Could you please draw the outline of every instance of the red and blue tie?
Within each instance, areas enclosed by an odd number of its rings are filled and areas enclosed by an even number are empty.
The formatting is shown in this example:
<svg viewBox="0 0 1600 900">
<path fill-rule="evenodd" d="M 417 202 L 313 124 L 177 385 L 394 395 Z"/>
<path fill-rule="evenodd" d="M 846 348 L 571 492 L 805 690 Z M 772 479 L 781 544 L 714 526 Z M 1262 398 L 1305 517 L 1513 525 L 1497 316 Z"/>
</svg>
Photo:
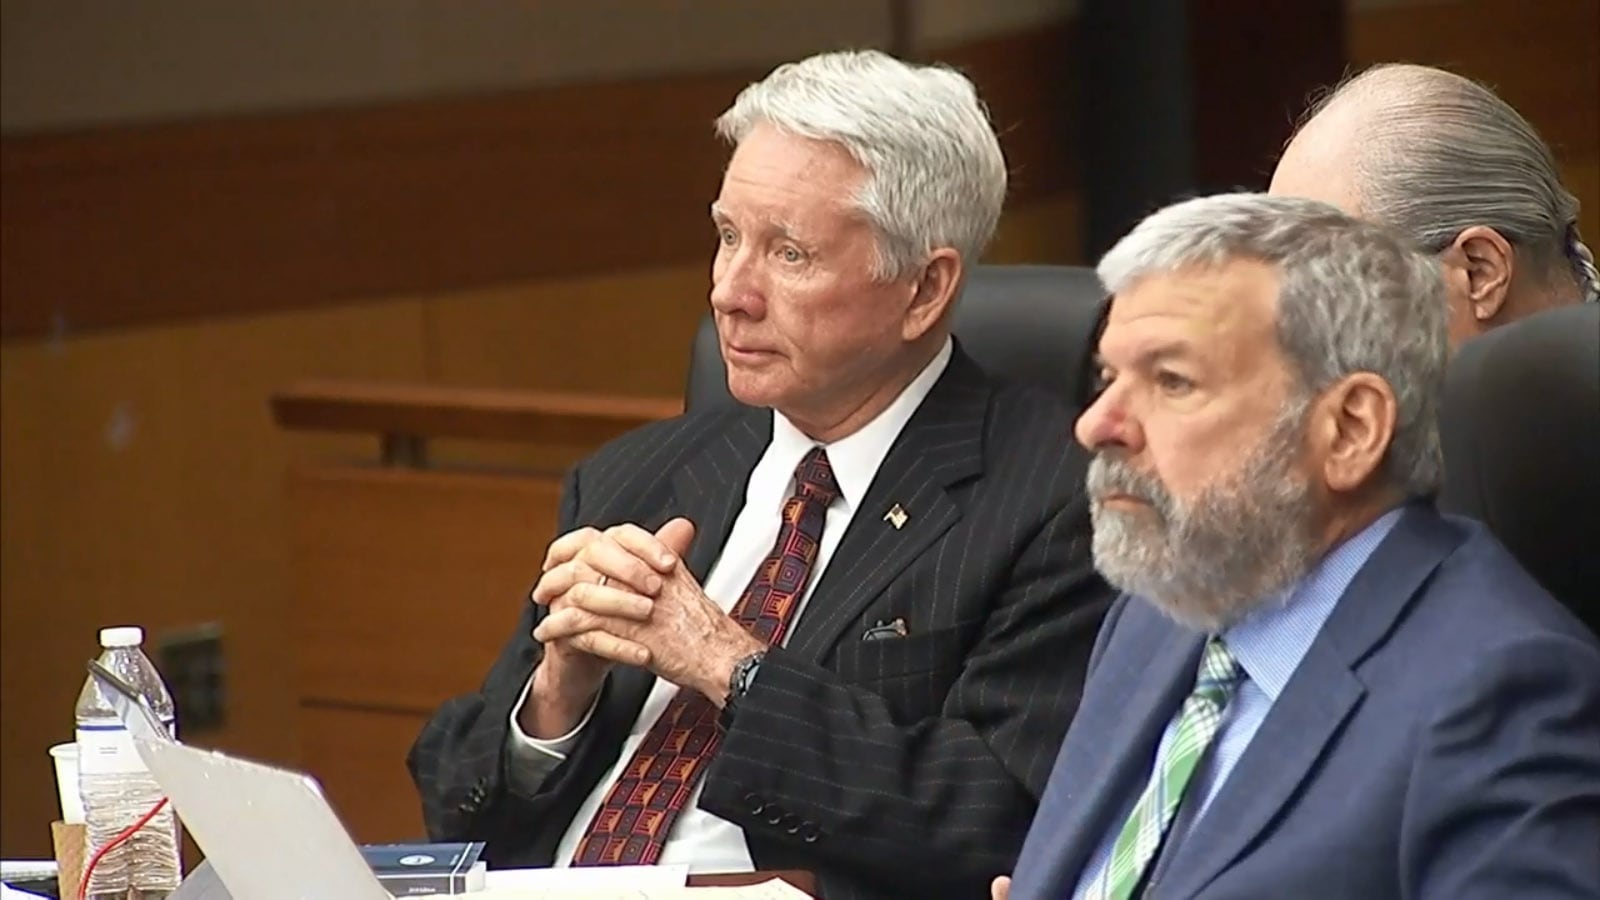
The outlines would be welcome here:
<svg viewBox="0 0 1600 900">
<path fill-rule="evenodd" d="M 692 793 L 703 765 L 713 757 L 721 742 L 716 707 L 700 693 L 680 689 L 643 740 L 591 820 L 574 856 L 573 865 L 649 865 L 657 862 L 672 825 Z M 785 504 L 777 540 L 730 615 L 769 646 L 780 643 L 805 591 L 817 557 L 827 509 L 840 493 L 826 454 L 819 446 L 807 453 L 795 471 L 795 491 Z"/>
</svg>

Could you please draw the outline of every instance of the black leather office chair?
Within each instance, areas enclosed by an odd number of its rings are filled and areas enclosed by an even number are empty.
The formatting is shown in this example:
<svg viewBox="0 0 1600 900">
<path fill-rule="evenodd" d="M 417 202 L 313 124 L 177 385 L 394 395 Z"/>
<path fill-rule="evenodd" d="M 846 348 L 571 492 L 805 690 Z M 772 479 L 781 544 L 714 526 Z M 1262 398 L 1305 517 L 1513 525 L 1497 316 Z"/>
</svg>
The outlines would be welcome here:
<svg viewBox="0 0 1600 900">
<path fill-rule="evenodd" d="M 1106 294 L 1092 269 L 1062 266 L 979 266 L 973 268 L 955 311 L 953 331 L 962 348 L 992 375 L 1036 383 L 1057 394 L 1071 409 L 1080 406 L 1091 386 L 1090 362 L 1106 308 Z M 713 318 L 709 312 L 703 319 L 693 342 L 685 408 L 694 412 L 734 402 L 726 387 L 726 373 L 718 346 Z"/>
<path fill-rule="evenodd" d="M 1545 312 L 1494 330 L 1463 345 L 1450 365 L 1440 417 L 1446 474 L 1439 507 L 1484 521 L 1533 576 L 1600 634 L 1600 305 L 1587 304 Z"/>
</svg>

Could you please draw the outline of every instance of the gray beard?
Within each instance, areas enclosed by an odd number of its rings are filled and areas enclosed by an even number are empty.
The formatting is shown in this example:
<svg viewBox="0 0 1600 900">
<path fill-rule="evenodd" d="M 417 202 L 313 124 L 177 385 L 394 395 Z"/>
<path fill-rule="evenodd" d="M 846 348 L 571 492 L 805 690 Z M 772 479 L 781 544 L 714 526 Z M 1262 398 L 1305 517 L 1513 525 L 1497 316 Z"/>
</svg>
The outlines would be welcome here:
<svg viewBox="0 0 1600 900">
<path fill-rule="evenodd" d="M 1088 471 L 1087 486 L 1092 499 L 1093 553 L 1096 568 L 1117 589 L 1144 597 L 1177 623 L 1204 633 L 1221 633 L 1305 575 L 1318 554 L 1308 480 L 1294 469 L 1301 447 L 1304 406 L 1298 404 L 1279 418 L 1234 472 L 1217 478 L 1191 503 L 1179 504 L 1154 476 L 1134 471 L 1122 457 L 1098 453 Z M 1147 501 L 1149 508 L 1127 511 L 1106 508 L 1099 499 L 1115 491 Z"/>
</svg>

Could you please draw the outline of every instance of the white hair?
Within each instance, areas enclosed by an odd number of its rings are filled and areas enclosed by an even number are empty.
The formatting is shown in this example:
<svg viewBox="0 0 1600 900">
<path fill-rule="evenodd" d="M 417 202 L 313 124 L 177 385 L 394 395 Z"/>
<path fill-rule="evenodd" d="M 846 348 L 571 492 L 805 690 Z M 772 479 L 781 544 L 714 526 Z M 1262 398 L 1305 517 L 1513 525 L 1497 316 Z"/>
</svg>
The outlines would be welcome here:
<svg viewBox="0 0 1600 900">
<path fill-rule="evenodd" d="M 1188 270 L 1212 270 L 1236 259 L 1252 259 L 1275 267 L 1279 280 L 1276 333 L 1303 394 L 1314 394 L 1352 373 L 1371 372 L 1388 382 L 1397 399 L 1396 427 L 1384 460 L 1384 471 L 1393 484 L 1413 496 L 1433 496 L 1442 480 L 1442 462 L 1436 418 L 1447 355 L 1445 290 L 1438 264 L 1391 228 L 1353 218 L 1322 202 L 1260 194 L 1221 194 L 1176 203 L 1146 218 L 1102 257 L 1097 270 L 1107 289 L 1119 294 L 1147 276 Z"/>
<path fill-rule="evenodd" d="M 1387 64 L 1373 67 L 1340 85 L 1310 111 L 1311 116 L 1341 101 L 1362 104 L 1356 132 L 1355 185 L 1364 215 L 1396 227 L 1430 252 L 1442 251 L 1466 228 L 1480 224 L 1494 229 L 1546 275 L 1567 272 L 1584 300 L 1600 299 L 1600 279 L 1592 253 L 1580 237 L 1577 224 L 1580 202 L 1562 184 L 1551 150 L 1528 121 L 1487 87 L 1449 71 L 1413 64 Z"/>
<path fill-rule="evenodd" d="M 746 87 L 716 122 L 717 133 L 735 145 L 761 122 L 801 137 L 838 143 L 867 170 L 867 178 L 854 202 L 879 234 L 876 277 L 885 281 L 903 277 L 925 263 L 930 251 L 944 246 L 958 250 L 967 266 L 974 265 L 993 236 L 1006 194 L 1007 173 L 1000 145 L 972 82 L 948 67 L 912 65 L 871 50 L 827 53 L 777 67 L 767 77 Z"/>
</svg>

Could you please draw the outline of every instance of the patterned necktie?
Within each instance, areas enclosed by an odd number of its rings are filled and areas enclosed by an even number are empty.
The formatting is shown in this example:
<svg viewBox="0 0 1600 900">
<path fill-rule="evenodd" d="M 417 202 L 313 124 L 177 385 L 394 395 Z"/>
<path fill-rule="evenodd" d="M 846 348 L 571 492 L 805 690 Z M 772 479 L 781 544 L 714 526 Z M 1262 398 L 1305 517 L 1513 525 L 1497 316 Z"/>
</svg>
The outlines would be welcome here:
<svg viewBox="0 0 1600 900">
<path fill-rule="evenodd" d="M 680 690 L 647 734 L 594 815 L 574 854 L 573 865 L 651 865 L 657 862 L 673 822 L 693 791 L 702 765 L 714 756 L 721 739 L 716 707 L 699 692 Z M 827 508 L 840 493 L 824 450 L 814 447 L 795 470 L 795 492 L 784 504 L 778 538 L 730 615 L 768 646 L 780 643 L 807 585 L 817 555 Z"/>
<path fill-rule="evenodd" d="M 1085 893 L 1090 900 L 1127 900 L 1133 896 L 1162 841 L 1196 769 L 1220 727 L 1223 713 L 1244 674 L 1221 640 L 1213 636 L 1205 646 L 1194 689 L 1181 707 L 1172 739 L 1160 749 L 1148 782 L 1120 831 L 1107 865 Z"/>
</svg>

